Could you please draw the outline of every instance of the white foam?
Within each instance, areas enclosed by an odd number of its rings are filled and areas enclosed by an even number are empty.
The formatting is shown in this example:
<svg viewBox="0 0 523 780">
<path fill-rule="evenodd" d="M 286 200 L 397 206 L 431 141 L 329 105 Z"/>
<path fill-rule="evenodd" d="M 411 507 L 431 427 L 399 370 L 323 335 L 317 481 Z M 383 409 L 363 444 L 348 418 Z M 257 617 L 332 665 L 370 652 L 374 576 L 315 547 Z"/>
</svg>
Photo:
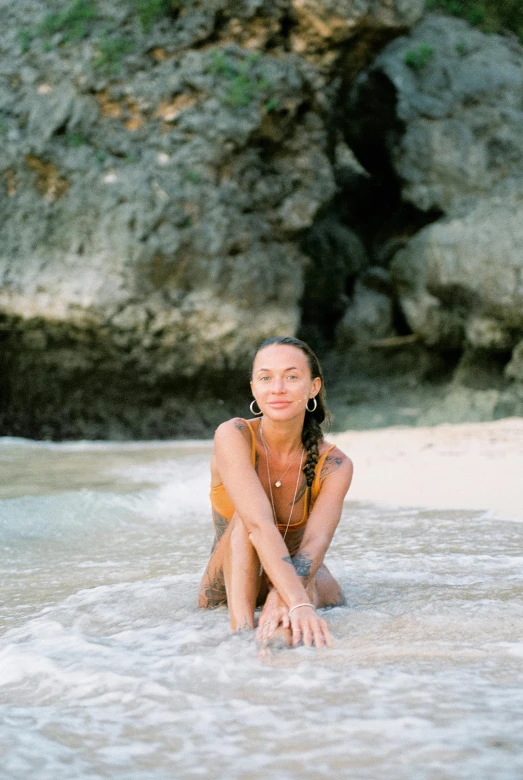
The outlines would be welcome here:
<svg viewBox="0 0 523 780">
<path fill-rule="evenodd" d="M 115 444 L 115 459 L 104 463 L 124 492 L 89 489 L 0 501 L 0 530 L 2 593 L 0 647 L 0 741 L 3 780 L 56 780 L 170 780 L 180 778 L 307 780 L 333 776 L 372 780 L 416 780 L 450 776 L 473 780 L 512 780 L 522 773 L 523 696 L 521 674 L 523 623 L 521 542 L 514 525 L 487 513 L 383 508 L 368 504 L 347 505 L 327 559 L 346 592 L 348 605 L 325 612 L 336 639 L 333 651 L 272 649 L 260 655 L 251 634 L 231 637 L 226 608 L 203 612 L 195 607 L 199 578 L 206 563 L 213 533 L 208 500 L 208 453 L 175 456 L 170 452 L 150 453 L 122 469 Z"/>
</svg>

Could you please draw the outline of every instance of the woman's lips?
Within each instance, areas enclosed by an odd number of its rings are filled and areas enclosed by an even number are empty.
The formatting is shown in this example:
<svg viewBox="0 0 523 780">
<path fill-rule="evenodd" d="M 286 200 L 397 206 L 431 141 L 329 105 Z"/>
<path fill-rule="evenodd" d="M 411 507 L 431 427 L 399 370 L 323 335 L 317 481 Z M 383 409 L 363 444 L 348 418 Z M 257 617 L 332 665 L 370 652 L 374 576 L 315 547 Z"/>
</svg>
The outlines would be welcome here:
<svg viewBox="0 0 523 780">
<path fill-rule="evenodd" d="M 282 408 L 286 406 L 290 405 L 291 401 L 272 401 L 274 402 L 269 402 L 269 404 L 268 405 L 274 408 Z"/>
</svg>

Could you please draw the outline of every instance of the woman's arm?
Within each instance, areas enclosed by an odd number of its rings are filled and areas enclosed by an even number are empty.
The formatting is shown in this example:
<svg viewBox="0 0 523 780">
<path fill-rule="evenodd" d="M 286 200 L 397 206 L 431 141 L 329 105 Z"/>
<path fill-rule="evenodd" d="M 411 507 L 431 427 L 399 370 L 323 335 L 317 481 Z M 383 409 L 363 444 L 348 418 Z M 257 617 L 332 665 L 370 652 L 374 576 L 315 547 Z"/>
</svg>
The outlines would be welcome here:
<svg viewBox="0 0 523 780">
<path fill-rule="evenodd" d="M 266 573 L 288 608 L 309 601 L 305 588 L 288 557 L 288 550 L 275 524 L 270 503 L 251 461 L 251 444 L 241 431 L 245 424 L 240 418 L 222 423 L 216 431 L 214 439 L 214 452 L 220 476 L 235 508 L 246 528 L 251 542 L 255 549 Z"/>
<path fill-rule="evenodd" d="M 286 560 L 293 565 L 305 588 L 307 587 L 321 565 L 340 520 L 344 497 L 349 489 L 353 473 L 353 465 L 349 458 L 336 448 L 328 456 L 322 469 L 323 480 L 318 498 L 309 517 L 304 535 L 297 552 L 293 557 L 287 556 Z M 275 586 L 269 593 L 259 622 L 258 639 L 269 639 L 277 626 L 289 627 L 290 623 L 287 614 L 282 608 L 284 603 Z"/>
<path fill-rule="evenodd" d="M 352 481 L 353 467 L 351 460 L 337 448 L 327 456 L 322 469 L 322 481 L 319 495 L 309 516 L 303 537 L 297 553 L 292 557 L 288 556 L 287 560 L 292 563 L 305 588 L 323 562 L 326 551 L 329 547 L 340 520 L 344 499 Z"/>
</svg>

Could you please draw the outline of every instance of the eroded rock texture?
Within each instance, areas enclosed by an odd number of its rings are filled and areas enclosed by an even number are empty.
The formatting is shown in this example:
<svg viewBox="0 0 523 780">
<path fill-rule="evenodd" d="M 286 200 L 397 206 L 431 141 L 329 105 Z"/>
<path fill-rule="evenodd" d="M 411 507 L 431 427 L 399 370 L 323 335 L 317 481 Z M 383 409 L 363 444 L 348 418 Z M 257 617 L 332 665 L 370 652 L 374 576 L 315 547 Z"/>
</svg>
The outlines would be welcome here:
<svg viewBox="0 0 523 780">
<path fill-rule="evenodd" d="M 511 39 L 481 34 L 459 20 L 430 15 L 410 32 L 389 44 L 356 83 L 348 105 L 357 122 L 349 135 L 370 169 L 373 163 L 369 138 L 374 141 L 378 154 L 389 162 L 404 199 L 431 216 L 432 223 L 424 227 L 398 251 L 392 263 L 392 280 L 408 325 L 425 343 L 438 349 L 478 354 L 504 355 L 505 363 L 523 335 L 523 49 Z M 507 370 L 507 376 L 519 379 L 519 354 L 516 350 Z"/>
<path fill-rule="evenodd" d="M 349 50 L 356 52 L 354 62 L 368 62 L 379 44 L 414 23 L 422 13 L 422 0 L 337 2 L 305 0 L 217 0 L 173 2 L 162 18 L 137 18 L 136 2 L 70 2 L 3 1 L 0 108 L 2 114 L 0 260 L 0 359 L 3 432 L 40 436 L 155 436 L 202 431 L 189 409 L 196 390 L 228 397 L 254 346 L 270 334 L 296 332 L 306 257 L 300 237 L 334 196 L 335 187 L 327 124 L 337 86 L 331 82 Z"/>
</svg>

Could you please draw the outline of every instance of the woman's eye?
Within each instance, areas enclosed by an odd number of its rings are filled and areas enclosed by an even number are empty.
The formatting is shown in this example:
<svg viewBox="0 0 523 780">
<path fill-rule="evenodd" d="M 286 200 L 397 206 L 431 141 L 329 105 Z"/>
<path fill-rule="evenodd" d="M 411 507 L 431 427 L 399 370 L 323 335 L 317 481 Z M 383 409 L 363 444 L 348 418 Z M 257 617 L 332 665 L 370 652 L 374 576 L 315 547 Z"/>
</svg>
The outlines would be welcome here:
<svg viewBox="0 0 523 780">
<path fill-rule="evenodd" d="M 297 379 L 297 376 L 295 375 L 288 375 L 287 379 L 293 380 Z"/>
</svg>

